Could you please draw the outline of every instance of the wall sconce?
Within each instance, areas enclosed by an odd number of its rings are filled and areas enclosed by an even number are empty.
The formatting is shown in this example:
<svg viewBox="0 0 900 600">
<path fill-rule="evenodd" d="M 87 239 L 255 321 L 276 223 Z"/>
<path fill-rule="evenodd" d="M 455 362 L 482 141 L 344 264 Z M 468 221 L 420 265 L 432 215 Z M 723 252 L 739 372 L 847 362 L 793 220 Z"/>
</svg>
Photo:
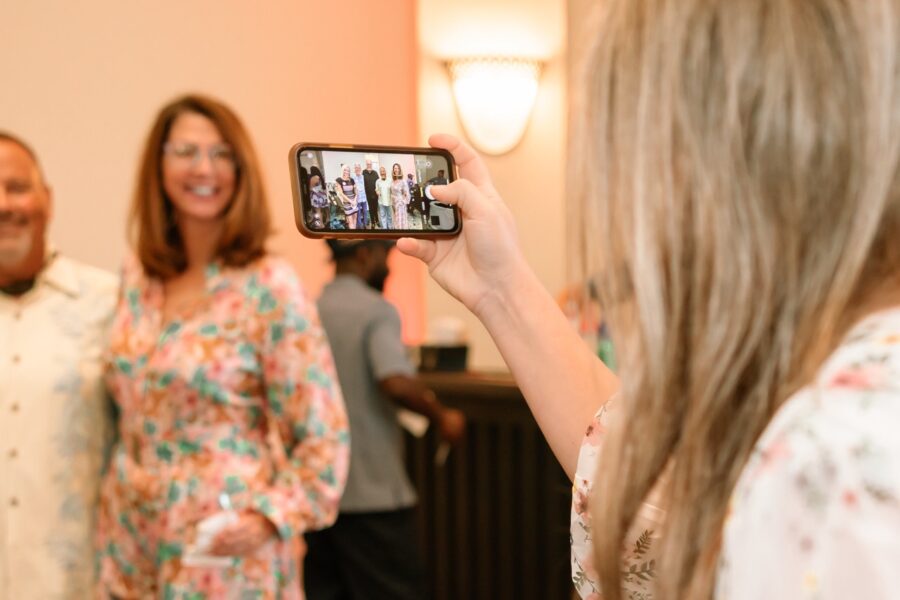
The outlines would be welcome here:
<svg viewBox="0 0 900 600">
<path fill-rule="evenodd" d="M 525 132 L 537 95 L 541 63 L 536 60 L 521 58 L 490 57 L 456 59 L 448 61 L 447 66 L 449 70 L 458 114 L 467 135 L 475 147 L 488 154 L 497 155 L 509 152 L 518 144 Z"/>
</svg>

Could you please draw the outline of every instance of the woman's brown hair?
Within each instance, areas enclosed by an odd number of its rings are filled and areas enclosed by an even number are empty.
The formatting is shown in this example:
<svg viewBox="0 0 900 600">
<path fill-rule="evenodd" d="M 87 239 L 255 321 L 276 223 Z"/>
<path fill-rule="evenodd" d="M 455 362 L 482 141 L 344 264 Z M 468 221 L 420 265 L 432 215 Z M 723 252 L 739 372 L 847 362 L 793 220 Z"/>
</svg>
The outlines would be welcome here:
<svg viewBox="0 0 900 600">
<path fill-rule="evenodd" d="M 165 279 L 175 276 L 187 269 L 187 259 L 179 231 L 176 225 L 173 207 L 162 186 L 162 166 L 163 148 L 173 124 L 180 115 L 187 113 L 199 114 L 211 120 L 234 153 L 236 174 L 235 193 L 224 213 L 224 223 L 215 256 L 228 266 L 243 266 L 265 254 L 265 244 L 271 230 L 268 203 L 258 159 L 246 129 L 233 111 L 218 100 L 203 95 L 189 94 L 175 99 L 160 110 L 147 138 L 141 160 L 129 221 L 130 236 L 138 258 L 148 275 Z"/>
<path fill-rule="evenodd" d="M 622 599 L 622 543 L 644 500 L 657 485 L 667 509 L 658 568 L 657 598 L 712 598 L 725 517 L 732 492 L 761 433 L 784 402 L 809 381 L 844 334 L 884 289 L 900 288 L 900 188 L 897 181 L 900 152 L 900 2 L 890 0 L 606 0 L 587 77 L 588 117 L 583 130 L 585 191 L 578 216 L 582 260 L 588 273 L 599 273 L 599 287 L 620 361 L 623 426 L 610 430 L 593 490 L 593 542 L 604 599 Z"/>
</svg>

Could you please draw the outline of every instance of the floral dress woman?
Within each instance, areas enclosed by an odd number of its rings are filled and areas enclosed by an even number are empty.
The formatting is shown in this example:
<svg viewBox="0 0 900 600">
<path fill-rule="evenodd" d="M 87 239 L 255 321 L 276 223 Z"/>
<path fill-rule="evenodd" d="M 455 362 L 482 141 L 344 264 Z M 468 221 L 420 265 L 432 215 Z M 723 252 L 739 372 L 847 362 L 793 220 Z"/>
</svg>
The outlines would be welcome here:
<svg viewBox="0 0 900 600">
<path fill-rule="evenodd" d="M 409 229 L 407 208 L 410 202 L 410 197 L 409 188 L 406 182 L 401 179 L 394 179 L 391 184 L 391 199 L 393 207 L 393 226 L 397 229 Z"/>
<path fill-rule="evenodd" d="M 305 299 L 293 269 L 283 260 L 266 256 L 240 269 L 211 264 L 206 271 L 206 294 L 199 304 L 163 323 L 163 282 L 146 276 L 137 260 L 126 262 L 120 299 L 111 334 L 107 380 L 119 408 L 119 438 L 102 489 L 99 536 L 101 581 L 110 595 L 121 598 L 221 598 L 302 599 L 298 570 L 301 533 L 333 523 L 348 466 L 348 426 L 329 348 L 313 305 Z M 198 521 L 224 510 L 257 511 L 273 524 L 278 535 L 250 555 L 230 557 L 228 566 L 191 566 L 181 560 L 196 538 Z"/>
</svg>

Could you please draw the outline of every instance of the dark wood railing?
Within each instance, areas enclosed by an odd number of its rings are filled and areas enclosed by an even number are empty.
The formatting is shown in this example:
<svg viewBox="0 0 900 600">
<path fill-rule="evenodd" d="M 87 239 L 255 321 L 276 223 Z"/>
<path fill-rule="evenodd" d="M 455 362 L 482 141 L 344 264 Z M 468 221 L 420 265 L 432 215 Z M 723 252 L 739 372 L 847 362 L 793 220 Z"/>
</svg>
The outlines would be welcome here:
<svg viewBox="0 0 900 600">
<path fill-rule="evenodd" d="M 571 600 L 572 588 L 569 572 L 569 514 L 572 486 L 545 442 L 517 387 L 509 376 L 423 373 L 426 384 L 436 392 L 441 402 L 464 411 L 468 419 L 467 439 L 451 453 L 442 467 L 434 463 L 438 442 L 432 430 L 421 440 L 408 436 L 408 469 L 419 494 L 422 539 L 434 600 Z"/>
</svg>

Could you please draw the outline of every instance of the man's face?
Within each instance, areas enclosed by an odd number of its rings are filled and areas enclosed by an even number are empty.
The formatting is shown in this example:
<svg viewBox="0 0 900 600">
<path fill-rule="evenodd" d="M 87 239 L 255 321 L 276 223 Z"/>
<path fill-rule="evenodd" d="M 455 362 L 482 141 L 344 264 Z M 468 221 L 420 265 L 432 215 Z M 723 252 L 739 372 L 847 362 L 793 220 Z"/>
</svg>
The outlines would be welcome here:
<svg viewBox="0 0 900 600">
<path fill-rule="evenodd" d="M 372 161 L 370 160 L 365 160 L 366 170 L 372 170 Z"/>
<path fill-rule="evenodd" d="M 389 269 L 387 261 L 389 249 L 382 245 L 372 245 L 368 254 L 368 273 L 365 279 L 368 285 L 380 292 L 384 291 L 385 282 L 389 275 Z"/>
<path fill-rule="evenodd" d="M 15 143 L 0 139 L 0 268 L 10 268 L 19 265 L 30 255 L 34 244 L 43 244 L 45 231 L 50 215 L 50 192 L 42 180 L 37 166 L 25 150 Z"/>
</svg>

